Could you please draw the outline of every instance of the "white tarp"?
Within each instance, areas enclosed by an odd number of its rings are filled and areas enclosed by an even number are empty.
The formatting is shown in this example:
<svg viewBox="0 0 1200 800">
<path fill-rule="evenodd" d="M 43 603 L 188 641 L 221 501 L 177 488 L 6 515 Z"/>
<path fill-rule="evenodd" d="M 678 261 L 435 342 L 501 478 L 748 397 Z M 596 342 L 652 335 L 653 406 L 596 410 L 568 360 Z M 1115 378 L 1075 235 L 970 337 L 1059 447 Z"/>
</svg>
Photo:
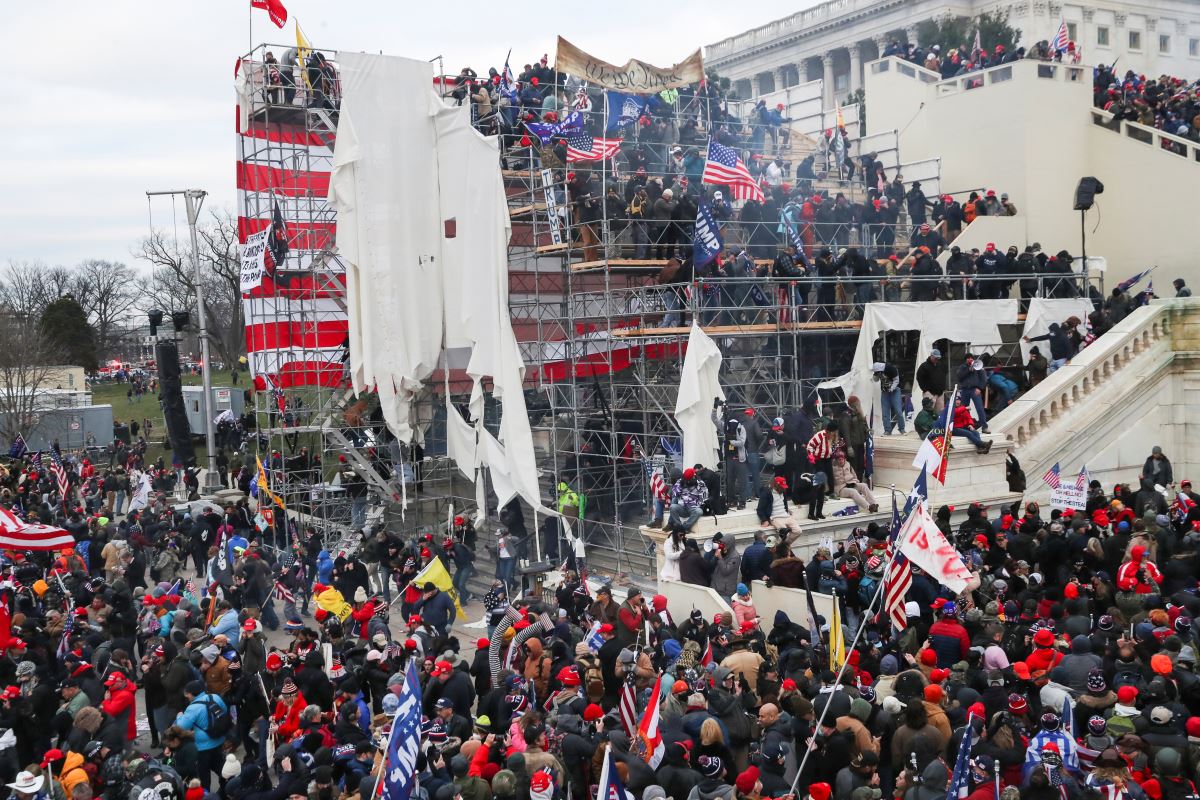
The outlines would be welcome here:
<svg viewBox="0 0 1200 800">
<path fill-rule="evenodd" d="M 1085 298 L 1053 299 L 1033 298 L 1030 302 L 1024 326 L 1023 335 L 1031 338 L 1048 333 L 1050 323 L 1062 324 L 1070 316 L 1078 317 L 1081 322 L 1086 324 L 1088 316 L 1093 309 L 1092 303 Z M 1022 339 L 1021 343 L 1022 362 L 1028 363 L 1030 349 L 1035 346 L 1039 346 L 1039 350 L 1049 361 L 1050 355 L 1048 342 L 1026 342 Z"/>
<path fill-rule="evenodd" d="M 714 469 L 718 462 L 719 438 L 712 417 L 715 398 L 726 398 L 718 380 L 722 358 L 716 343 L 694 322 L 690 334 L 680 379 L 679 391 L 675 411 L 676 420 L 682 432 L 684 464 L 689 467 L 698 463 Z"/>
<path fill-rule="evenodd" d="M 451 401 L 447 392 L 446 403 L 447 455 L 453 460 L 464 477 L 473 481 L 477 479 L 476 470 L 480 463 L 479 451 L 475 429 L 464 419 Z"/>
<path fill-rule="evenodd" d="M 438 205 L 436 138 L 432 117 L 440 103 L 432 91 L 433 68 L 430 63 L 395 57 L 347 52 L 340 54 L 342 99 L 329 197 L 338 214 L 338 247 L 346 263 L 351 375 L 356 391 L 377 388 L 386 421 L 401 442 L 412 440 L 410 405 L 414 394 L 437 365 L 442 345 L 441 223 Z M 385 98 L 402 98 L 404 102 L 384 102 Z"/>
<path fill-rule="evenodd" d="M 850 371 L 844 375 L 818 384 L 819 389 L 841 389 L 847 397 L 857 394 L 866 409 L 880 406 L 878 383 L 872 379 L 873 347 L 879 336 L 892 331 L 920 330 L 915 364 L 919 364 L 928 357 L 936 340 L 944 338 L 951 341 L 982 347 L 995 346 L 1002 342 L 998 325 L 1017 323 L 1018 301 L 1014 300 L 957 300 L 947 301 L 867 304 Z M 913 380 L 913 408 L 920 408 L 920 391 Z M 874 415 L 876 430 L 882 430 L 882 413 Z M 905 380 L 912 379 L 913 375 L 901 375 Z"/>
</svg>

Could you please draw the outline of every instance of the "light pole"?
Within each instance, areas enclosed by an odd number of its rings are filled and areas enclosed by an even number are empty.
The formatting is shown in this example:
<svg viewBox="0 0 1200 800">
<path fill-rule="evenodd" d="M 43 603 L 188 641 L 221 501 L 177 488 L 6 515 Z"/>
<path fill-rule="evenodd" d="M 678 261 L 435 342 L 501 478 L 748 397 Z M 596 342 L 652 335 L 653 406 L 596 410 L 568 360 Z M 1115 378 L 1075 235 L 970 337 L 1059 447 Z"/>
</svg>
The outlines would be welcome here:
<svg viewBox="0 0 1200 800">
<path fill-rule="evenodd" d="M 201 484 L 201 490 L 206 493 L 216 492 L 222 485 L 217 471 L 214 423 L 210 408 L 212 391 L 211 364 L 205 305 L 198 250 L 197 222 L 200 210 L 207 192 L 197 189 L 146 192 L 147 196 L 182 195 L 185 201 L 189 227 L 201 351 L 202 400 L 201 409 L 204 418 L 207 460 L 207 469 Z"/>
</svg>

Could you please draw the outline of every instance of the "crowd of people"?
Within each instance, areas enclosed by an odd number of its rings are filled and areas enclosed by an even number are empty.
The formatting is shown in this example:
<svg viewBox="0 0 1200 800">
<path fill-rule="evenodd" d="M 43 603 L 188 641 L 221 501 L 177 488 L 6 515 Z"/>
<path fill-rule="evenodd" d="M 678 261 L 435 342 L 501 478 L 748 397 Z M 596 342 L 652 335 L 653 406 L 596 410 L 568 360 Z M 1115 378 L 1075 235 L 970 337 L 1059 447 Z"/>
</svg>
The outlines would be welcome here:
<svg viewBox="0 0 1200 800">
<path fill-rule="evenodd" d="M 1200 142 L 1200 80 L 1190 80 L 1164 75 L 1154 79 L 1127 69 L 1123 75 L 1115 73 L 1115 66 L 1100 65 L 1094 72 L 1093 85 L 1093 100 L 1096 107 L 1112 113 L 1114 122 L 1125 120 L 1156 128 L 1173 135 Z M 1164 147 L 1175 143 L 1164 142 Z"/>
<path fill-rule="evenodd" d="M 423 686 L 416 796 L 438 800 L 590 797 L 608 758 L 630 797 L 703 800 L 942 798 L 956 778 L 969 798 L 1184 798 L 1194 794 L 1200 759 L 1200 678 L 1195 671 L 1200 496 L 1157 447 L 1139 474 L 1139 487 L 1089 485 L 1085 509 L 1044 511 L 1034 502 L 989 509 L 974 503 L 958 525 L 944 506 L 933 517 L 972 573 L 970 588 L 952 593 L 914 566 L 899 628 L 879 607 L 890 531 L 874 522 L 804 560 L 791 549 L 801 530 L 793 512 L 792 472 L 780 467 L 754 499 L 762 526 L 747 545 L 720 533 L 703 542 L 685 535 L 690 503 L 709 500 L 705 475 L 685 471 L 670 493 L 662 578 L 713 586 L 733 610 L 710 619 L 630 586 L 622 599 L 580 577 L 585 564 L 569 554 L 553 597 L 493 582 L 477 641 L 455 628 L 454 596 L 413 577 L 435 558 L 459 573 L 458 551 L 478 546 L 467 520 L 455 520 L 440 546 L 431 534 L 409 541 L 378 528 L 334 556 L 318 531 L 304 530 L 278 551 L 260 513 L 244 503 L 187 516 L 156 495 L 144 510 L 89 518 L 55 509 L 55 491 L 29 462 L 9 467 L 6 487 L 30 501 L 21 512 L 32 520 L 61 523 L 76 542 L 53 551 L 5 551 L 0 622 L 0 779 L 21 800 L 141 797 L 148 789 L 162 799 L 373 798 L 387 769 L 382 752 L 412 662 Z M 825 492 L 818 471 L 878 508 L 848 463 L 853 449 L 836 422 L 811 435 L 803 451 L 810 492 Z M 842 610 L 835 621 L 782 611 L 769 620 L 758 615 L 751 586 L 760 581 L 834 595 Z M 643 740 L 636 727 L 657 688 L 661 742 Z M 780 420 L 770 430 L 775 437 L 800 420 Z M 398 591 L 399 620 L 392 620 L 391 587 Z M 196 536 L 203 546 L 179 547 L 179 537 Z M 196 578 L 183 579 L 190 555 Z"/>
</svg>

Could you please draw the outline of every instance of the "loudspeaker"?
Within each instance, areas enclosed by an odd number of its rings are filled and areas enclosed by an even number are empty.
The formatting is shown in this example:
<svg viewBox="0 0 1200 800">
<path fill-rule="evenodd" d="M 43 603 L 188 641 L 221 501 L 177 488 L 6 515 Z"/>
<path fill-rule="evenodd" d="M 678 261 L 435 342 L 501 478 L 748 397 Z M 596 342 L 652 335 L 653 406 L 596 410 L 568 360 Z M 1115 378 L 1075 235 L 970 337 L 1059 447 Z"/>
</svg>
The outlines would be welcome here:
<svg viewBox="0 0 1200 800">
<path fill-rule="evenodd" d="M 1080 179 L 1075 193 L 1074 210 L 1087 210 L 1093 207 L 1095 196 L 1104 192 L 1104 186 L 1101 181 L 1094 177 L 1088 176 Z"/>
<path fill-rule="evenodd" d="M 156 358 L 160 382 L 160 397 L 163 404 L 165 421 L 172 452 L 172 461 L 175 466 L 194 467 L 196 462 L 189 424 L 181 388 L 181 373 L 177 344 L 170 340 L 163 340 L 156 343 Z"/>
</svg>

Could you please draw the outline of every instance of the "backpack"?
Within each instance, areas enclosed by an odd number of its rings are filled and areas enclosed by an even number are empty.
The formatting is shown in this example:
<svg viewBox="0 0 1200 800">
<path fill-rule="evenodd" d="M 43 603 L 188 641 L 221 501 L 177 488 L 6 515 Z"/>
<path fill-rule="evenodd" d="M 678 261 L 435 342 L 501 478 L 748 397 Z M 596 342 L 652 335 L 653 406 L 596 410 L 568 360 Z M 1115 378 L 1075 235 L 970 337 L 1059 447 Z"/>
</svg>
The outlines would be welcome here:
<svg viewBox="0 0 1200 800">
<path fill-rule="evenodd" d="M 208 725 L 202 729 L 210 738 L 216 739 L 226 736 L 232 728 L 232 721 L 227 709 L 210 698 L 200 702 L 206 707 L 208 718 Z"/>
<path fill-rule="evenodd" d="M 857 593 L 860 602 L 864 608 L 869 607 L 875 596 L 878 580 L 870 575 L 863 576 L 859 583 Z"/>
<path fill-rule="evenodd" d="M 583 674 L 583 683 L 588 700 L 593 703 L 599 703 L 604 694 L 604 687 L 603 674 L 598 660 L 594 656 L 580 661 L 584 667 Z"/>
<path fill-rule="evenodd" d="M 726 450 L 731 453 L 736 454 L 737 448 L 735 443 L 738 437 L 738 430 L 741 424 L 735 419 L 730 419 L 726 421 L 724 430 L 726 446 Z"/>
</svg>

